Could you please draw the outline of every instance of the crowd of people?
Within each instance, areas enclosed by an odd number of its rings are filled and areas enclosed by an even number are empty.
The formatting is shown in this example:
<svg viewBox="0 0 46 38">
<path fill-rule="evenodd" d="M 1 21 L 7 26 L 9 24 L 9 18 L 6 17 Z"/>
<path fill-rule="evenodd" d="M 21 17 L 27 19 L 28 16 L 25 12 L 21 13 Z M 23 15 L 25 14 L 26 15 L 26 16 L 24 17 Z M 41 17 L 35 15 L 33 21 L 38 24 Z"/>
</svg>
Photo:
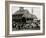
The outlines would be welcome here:
<svg viewBox="0 0 46 38">
<path fill-rule="evenodd" d="M 17 30 L 28 29 L 40 29 L 40 20 L 36 20 L 38 21 L 30 23 L 20 22 L 22 23 L 18 22 L 14 22 L 13 20 L 13 26 L 12 24 L 13 28 L 15 28 Z"/>
</svg>

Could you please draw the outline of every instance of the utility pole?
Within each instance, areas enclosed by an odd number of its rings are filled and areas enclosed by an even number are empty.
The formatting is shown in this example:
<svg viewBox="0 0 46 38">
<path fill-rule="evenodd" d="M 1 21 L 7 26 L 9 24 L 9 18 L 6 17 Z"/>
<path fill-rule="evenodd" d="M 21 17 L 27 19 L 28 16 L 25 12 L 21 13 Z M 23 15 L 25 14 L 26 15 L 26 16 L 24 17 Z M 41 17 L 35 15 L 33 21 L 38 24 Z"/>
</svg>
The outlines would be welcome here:
<svg viewBox="0 0 46 38">
<path fill-rule="evenodd" d="M 32 15 L 33 13 L 33 6 L 32 8 Z"/>
</svg>

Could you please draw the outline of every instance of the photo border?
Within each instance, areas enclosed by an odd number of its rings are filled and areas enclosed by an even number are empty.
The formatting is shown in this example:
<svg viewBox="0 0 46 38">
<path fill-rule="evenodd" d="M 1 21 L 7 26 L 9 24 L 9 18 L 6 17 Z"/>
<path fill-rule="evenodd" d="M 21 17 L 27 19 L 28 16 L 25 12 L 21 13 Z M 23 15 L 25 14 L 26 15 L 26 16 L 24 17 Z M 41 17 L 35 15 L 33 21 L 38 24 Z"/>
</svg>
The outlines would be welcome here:
<svg viewBox="0 0 46 38">
<path fill-rule="evenodd" d="M 45 3 L 41 3 L 31 2 L 25 2 L 13 1 L 5 1 L 5 37 L 14 37 L 25 36 L 30 36 L 41 35 L 45 35 Z M 15 4 L 16 3 L 24 4 L 35 5 L 42 5 L 43 7 L 43 33 L 36 33 L 30 34 L 32 33 L 28 34 L 9 34 L 9 14 L 10 16 L 9 11 L 9 4 Z"/>
</svg>

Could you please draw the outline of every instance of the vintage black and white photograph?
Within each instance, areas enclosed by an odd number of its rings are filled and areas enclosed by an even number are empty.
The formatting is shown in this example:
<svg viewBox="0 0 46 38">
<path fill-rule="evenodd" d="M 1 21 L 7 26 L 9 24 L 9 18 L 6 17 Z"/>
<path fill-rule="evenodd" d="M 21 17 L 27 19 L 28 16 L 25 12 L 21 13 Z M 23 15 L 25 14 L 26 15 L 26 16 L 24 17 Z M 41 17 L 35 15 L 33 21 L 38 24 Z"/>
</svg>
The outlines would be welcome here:
<svg viewBox="0 0 46 38">
<path fill-rule="evenodd" d="M 38 7 L 19 7 L 13 6 L 12 11 L 13 9 L 12 18 L 12 29 L 13 31 L 20 30 L 40 30 L 40 8 Z"/>
<path fill-rule="evenodd" d="M 33 5 L 23 5 L 19 4 L 21 5 L 17 4 L 19 5 L 15 4 L 11 4 L 10 7 L 11 5 L 10 9 L 11 15 L 11 21 L 12 25 L 11 23 L 12 29 L 12 31 L 19 31 L 23 30 L 21 31 L 26 30 L 40 30 L 41 28 L 42 15 L 41 12 L 42 14 L 42 6 L 39 6 L 35 5 L 37 6 Z"/>
</svg>

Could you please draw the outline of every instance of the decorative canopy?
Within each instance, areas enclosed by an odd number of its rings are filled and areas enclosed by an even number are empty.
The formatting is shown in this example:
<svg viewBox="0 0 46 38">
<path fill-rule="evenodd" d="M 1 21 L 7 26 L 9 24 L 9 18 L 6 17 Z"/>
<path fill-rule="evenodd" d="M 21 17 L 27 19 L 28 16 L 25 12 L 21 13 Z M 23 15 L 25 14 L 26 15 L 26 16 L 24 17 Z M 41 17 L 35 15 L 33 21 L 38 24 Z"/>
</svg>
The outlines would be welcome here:
<svg viewBox="0 0 46 38">
<path fill-rule="evenodd" d="M 18 15 L 19 17 L 19 14 L 23 16 L 21 17 L 30 18 L 36 19 L 38 18 L 34 15 L 29 13 L 30 12 L 26 9 L 22 9 L 22 7 L 20 11 L 20 9 L 17 11 L 16 11 L 15 15 Z"/>
</svg>

